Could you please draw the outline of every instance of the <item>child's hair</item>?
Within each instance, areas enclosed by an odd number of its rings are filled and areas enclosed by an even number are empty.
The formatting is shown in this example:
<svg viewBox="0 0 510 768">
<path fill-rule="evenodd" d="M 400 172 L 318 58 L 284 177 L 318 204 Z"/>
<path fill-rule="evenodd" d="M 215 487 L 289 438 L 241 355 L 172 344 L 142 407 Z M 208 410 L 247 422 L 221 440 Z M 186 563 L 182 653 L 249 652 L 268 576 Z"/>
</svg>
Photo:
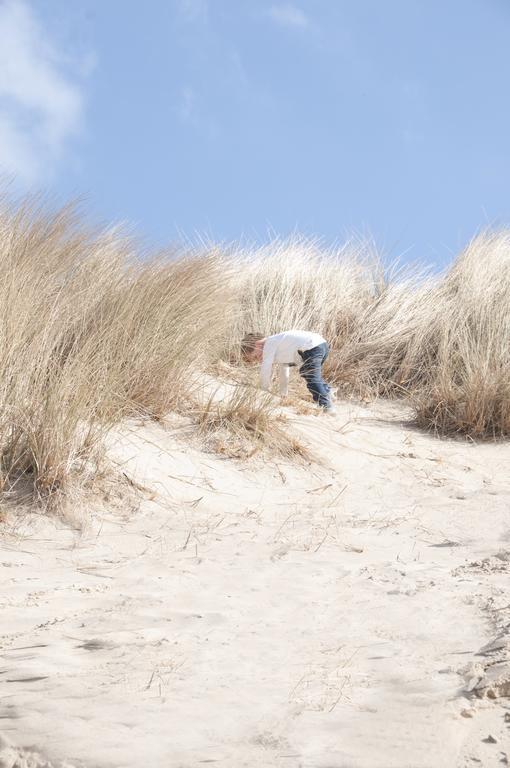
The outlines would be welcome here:
<svg viewBox="0 0 510 768">
<path fill-rule="evenodd" d="M 251 354 L 255 349 L 256 343 L 264 338 L 264 334 L 260 333 L 249 333 L 244 336 L 241 342 L 241 353 L 243 357 Z"/>
</svg>

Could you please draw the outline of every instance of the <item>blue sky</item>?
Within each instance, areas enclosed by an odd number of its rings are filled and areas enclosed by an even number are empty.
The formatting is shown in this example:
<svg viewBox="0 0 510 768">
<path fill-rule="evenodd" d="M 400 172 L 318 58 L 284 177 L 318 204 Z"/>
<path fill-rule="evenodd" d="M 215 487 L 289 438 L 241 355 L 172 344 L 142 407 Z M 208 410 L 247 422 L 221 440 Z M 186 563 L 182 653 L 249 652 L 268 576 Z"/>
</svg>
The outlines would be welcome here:
<svg viewBox="0 0 510 768">
<path fill-rule="evenodd" d="M 264 241 L 271 233 L 284 236 L 295 231 L 340 242 L 353 233 L 371 234 L 388 256 L 444 265 L 481 226 L 510 223 L 510 108 L 508 92 L 510 69 L 510 2 L 504 0 L 160 0 L 0 0 L 0 170 L 16 176 L 19 189 L 43 189 L 59 200 L 83 195 L 94 219 L 129 221 L 153 245 L 199 235 L 216 240 Z"/>
</svg>

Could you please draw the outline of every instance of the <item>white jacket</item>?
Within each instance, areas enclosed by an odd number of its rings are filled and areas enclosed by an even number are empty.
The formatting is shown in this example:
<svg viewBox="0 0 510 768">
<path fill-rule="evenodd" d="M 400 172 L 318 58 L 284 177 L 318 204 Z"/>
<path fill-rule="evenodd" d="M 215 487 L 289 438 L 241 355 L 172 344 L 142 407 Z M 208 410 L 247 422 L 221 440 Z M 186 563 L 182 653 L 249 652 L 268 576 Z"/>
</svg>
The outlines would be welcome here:
<svg viewBox="0 0 510 768">
<path fill-rule="evenodd" d="M 279 368 L 280 394 L 285 397 L 288 391 L 289 373 L 289 365 L 302 365 L 303 361 L 297 352 L 311 349 L 325 342 L 324 338 L 316 333 L 297 330 L 290 330 L 266 338 L 264 345 L 260 376 L 261 387 L 266 390 L 270 390 L 272 369 L 274 363 L 278 364 Z"/>
</svg>

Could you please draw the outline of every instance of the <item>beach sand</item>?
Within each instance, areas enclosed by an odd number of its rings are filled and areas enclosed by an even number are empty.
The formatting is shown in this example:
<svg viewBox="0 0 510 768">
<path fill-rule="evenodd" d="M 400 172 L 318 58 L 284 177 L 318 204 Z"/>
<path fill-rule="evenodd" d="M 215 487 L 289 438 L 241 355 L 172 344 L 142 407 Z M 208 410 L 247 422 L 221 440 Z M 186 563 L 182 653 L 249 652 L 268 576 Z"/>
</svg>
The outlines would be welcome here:
<svg viewBox="0 0 510 768">
<path fill-rule="evenodd" d="M 75 511 L 81 527 L 34 513 L 12 513 L 2 525 L 0 560 L 0 633 L 1 639 L 0 764 L 1 768 L 189 768 L 208 765 L 224 768 L 497 768 L 510 762 L 510 445 L 439 439 L 411 428 L 407 410 L 391 403 L 369 405 L 339 403 L 336 417 L 293 414 L 288 408 L 289 425 L 321 460 L 308 463 L 258 457 L 242 461 L 202 451 L 183 418 L 170 417 L 166 424 L 127 424 L 110 438 L 109 455 L 132 492 Z"/>
</svg>

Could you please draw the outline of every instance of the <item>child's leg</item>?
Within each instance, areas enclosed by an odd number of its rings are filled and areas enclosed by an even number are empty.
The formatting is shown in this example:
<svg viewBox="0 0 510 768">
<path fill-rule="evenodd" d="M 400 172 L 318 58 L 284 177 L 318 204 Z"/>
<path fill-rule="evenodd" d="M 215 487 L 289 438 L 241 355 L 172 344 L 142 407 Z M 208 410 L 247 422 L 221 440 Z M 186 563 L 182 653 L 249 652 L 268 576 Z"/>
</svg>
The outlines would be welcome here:
<svg viewBox="0 0 510 768">
<path fill-rule="evenodd" d="M 331 408 L 331 403 L 329 391 L 329 387 L 323 379 L 322 374 L 322 364 L 325 358 L 324 351 L 319 346 L 307 352 L 303 353 L 304 358 L 304 362 L 299 371 L 301 376 L 305 379 L 308 389 L 312 395 L 314 401 L 324 408 Z"/>
</svg>

